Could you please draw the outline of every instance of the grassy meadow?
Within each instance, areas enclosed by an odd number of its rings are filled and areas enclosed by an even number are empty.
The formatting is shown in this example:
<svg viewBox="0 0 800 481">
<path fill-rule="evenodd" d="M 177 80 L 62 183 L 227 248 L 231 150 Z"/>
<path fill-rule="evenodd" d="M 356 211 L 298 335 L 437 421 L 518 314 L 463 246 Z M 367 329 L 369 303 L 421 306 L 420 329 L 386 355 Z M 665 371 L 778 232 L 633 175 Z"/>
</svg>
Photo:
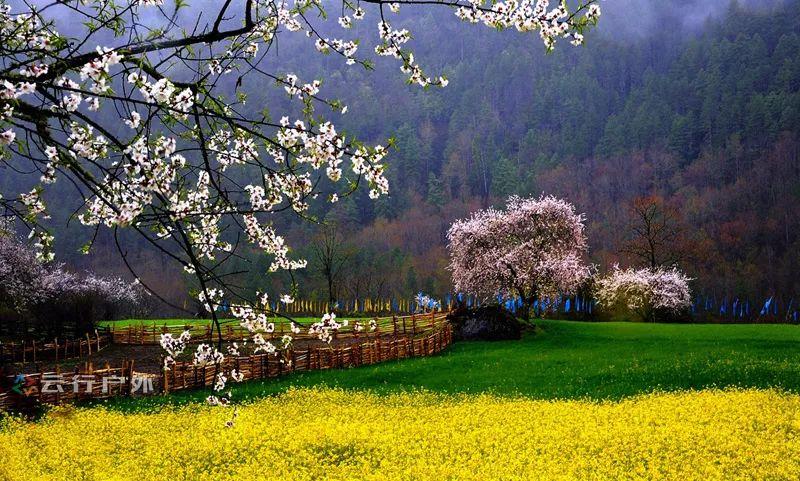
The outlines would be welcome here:
<svg viewBox="0 0 800 481">
<path fill-rule="evenodd" d="M 541 399 L 616 399 L 657 390 L 678 390 L 733 386 L 761 388 L 771 387 L 800 392 L 800 326 L 782 325 L 753 325 L 606 323 L 543 320 L 538 322 L 535 332 L 526 332 L 521 341 L 479 342 L 457 342 L 440 356 L 412 359 L 356 368 L 302 373 L 275 380 L 253 381 L 235 385 L 235 398 L 252 399 L 280 393 L 292 387 L 330 387 L 354 390 L 368 390 L 381 394 L 415 390 L 425 390 L 445 394 L 468 393 L 492 393 L 505 396 L 523 396 Z M 179 403 L 202 400 L 208 392 L 178 392 L 166 398 L 151 398 L 142 400 L 120 399 L 112 404 L 127 409 L 137 409 L 165 403 Z"/>
<path fill-rule="evenodd" d="M 176 326 L 184 326 L 188 325 L 195 326 L 204 326 L 210 324 L 213 320 L 196 318 L 176 319 L 126 319 L 111 321 L 104 321 L 99 324 L 102 326 L 122 328 L 130 326 L 138 327 L 142 326 L 147 327 L 151 327 L 155 325 L 156 327 L 167 326 L 171 327 Z M 310 317 L 293 317 L 297 322 L 304 323 L 312 323 L 318 321 L 318 318 Z M 238 321 L 235 319 L 220 319 L 221 325 L 237 325 Z M 284 318 L 279 317 L 272 319 L 276 324 L 281 323 L 288 325 L 289 321 Z"/>
</svg>

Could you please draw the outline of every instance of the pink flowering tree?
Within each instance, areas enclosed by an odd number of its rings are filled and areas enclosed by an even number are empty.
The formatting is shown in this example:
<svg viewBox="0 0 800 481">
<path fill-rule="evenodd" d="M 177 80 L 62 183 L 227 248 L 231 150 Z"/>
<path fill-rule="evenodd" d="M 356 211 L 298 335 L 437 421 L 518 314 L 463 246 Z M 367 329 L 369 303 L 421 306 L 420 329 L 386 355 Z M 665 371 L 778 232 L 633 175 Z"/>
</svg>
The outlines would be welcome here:
<svg viewBox="0 0 800 481">
<path fill-rule="evenodd" d="M 662 268 L 622 269 L 615 265 L 613 271 L 598 280 L 596 284 L 596 298 L 600 307 L 610 312 L 617 311 L 634 314 L 644 321 L 650 321 L 654 322 L 665 315 L 672 316 L 679 314 L 691 306 L 691 292 L 689 286 L 689 278 L 684 274 L 675 268 L 669 269 Z"/>
<path fill-rule="evenodd" d="M 269 272 L 304 269 L 307 261 L 293 257 L 283 237 L 274 228 L 273 219 L 282 212 L 308 217 L 309 199 L 319 197 L 334 202 L 366 183 L 372 199 L 388 194 L 389 185 L 384 173 L 387 145 L 369 145 L 341 132 L 333 121 L 348 110 L 342 101 L 326 97 L 320 78 L 301 79 L 292 72 L 277 71 L 268 57 L 281 36 L 306 36 L 321 55 L 330 55 L 355 68 L 370 68 L 370 55 L 393 58 L 410 85 L 445 87 L 448 79 L 425 71 L 409 47 L 413 33 L 392 26 L 392 16 L 402 8 L 447 8 L 465 22 L 538 34 L 546 49 L 553 49 L 559 39 L 580 46 L 585 32 L 598 21 L 601 12 L 596 0 L 574 2 L 453 0 L 429 1 L 343 0 L 330 21 L 326 3 L 315 0 L 220 0 L 193 7 L 180 0 L 147 0 L 43 2 L 41 6 L 0 0 L 0 160 L 20 172 L 34 172 L 38 185 L 25 192 L 1 192 L 0 207 L 21 220 L 41 247 L 39 257 L 50 259 L 53 237 L 39 221 L 49 214 L 42 195 L 56 180 L 73 186 L 86 203 L 78 218 L 90 229 L 131 230 L 196 278 L 199 300 L 211 314 L 223 349 L 217 311 L 224 301 L 253 333 L 267 326 L 261 315 L 271 314 L 266 296 L 243 292 L 231 281 L 225 264 L 253 245 L 272 258 Z M 296 106 L 285 112 L 246 103 L 248 91 L 273 87 L 286 94 Z M 351 28 L 369 16 L 373 18 L 378 44 L 371 53 L 361 51 Z M 323 36 L 321 22 L 336 21 L 342 35 Z M 69 36 L 58 31 L 65 19 L 73 28 Z M 213 351 L 201 360 L 219 360 L 221 355 Z M 137 278 L 137 273 L 120 248 L 120 255 Z M 291 292 L 280 297 L 291 303 Z"/>
<path fill-rule="evenodd" d="M 522 298 L 522 316 L 527 319 L 534 300 L 573 293 L 588 276 L 589 270 L 582 260 L 587 247 L 583 219 L 569 202 L 550 196 L 535 199 L 512 196 L 508 200 L 505 210 L 488 209 L 474 213 L 469 219 L 456 221 L 450 228 L 447 235 L 455 290 L 491 299 L 498 294 L 506 298 Z"/>
</svg>

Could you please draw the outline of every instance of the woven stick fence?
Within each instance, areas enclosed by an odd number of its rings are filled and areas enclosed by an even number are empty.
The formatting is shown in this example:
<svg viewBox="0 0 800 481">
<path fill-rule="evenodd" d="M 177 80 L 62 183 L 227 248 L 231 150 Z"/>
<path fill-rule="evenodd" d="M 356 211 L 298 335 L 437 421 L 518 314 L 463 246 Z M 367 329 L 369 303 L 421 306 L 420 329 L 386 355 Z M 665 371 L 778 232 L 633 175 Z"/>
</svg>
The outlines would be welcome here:
<svg viewBox="0 0 800 481">
<path fill-rule="evenodd" d="M 164 373 L 161 384 L 164 392 L 213 386 L 217 373 L 221 371 L 229 372 L 234 368 L 243 374 L 245 380 L 273 378 L 290 373 L 317 370 L 354 367 L 413 357 L 429 356 L 440 352 L 452 343 L 452 329 L 449 324 L 445 324 L 416 337 L 406 336 L 391 338 L 374 337 L 361 342 L 339 347 L 309 347 L 305 349 L 290 349 L 277 356 L 268 354 L 260 354 L 226 359 L 222 365 L 199 367 L 187 362 L 177 363 Z"/>
<path fill-rule="evenodd" d="M 11 377 L 13 388 L 7 392 L 0 393 L 0 410 L 6 410 L 17 409 L 26 405 L 34 405 L 38 403 L 43 403 L 55 405 L 85 400 L 102 399 L 131 394 L 131 384 L 135 378 L 148 375 L 133 373 L 133 361 L 123 361 L 122 367 L 112 368 L 107 365 L 103 368 L 97 369 L 90 363 L 86 362 L 83 368 L 68 372 L 54 371 L 29 374 L 18 380 Z"/>
<path fill-rule="evenodd" d="M 8 378 L 15 388 L 0 393 L 0 410 L 16 409 L 32 403 L 62 404 L 76 401 L 108 398 L 116 396 L 132 396 L 166 394 L 173 391 L 213 386 L 216 375 L 221 369 L 228 373 L 234 368 L 241 372 L 245 380 L 273 378 L 295 372 L 362 366 L 393 360 L 433 355 L 442 351 L 453 342 L 452 327 L 446 321 L 446 313 L 431 313 L 422 315 L 378 319 L 375 331 L 360 332 L 350 331 L 338 333 L 333 344 L 316 346 L 311 341 L 303 348 L 292 347 L 277 354 L 262 354 L 226 358 L 222 365 L 196 366 L 189 362 L 179 362 L 160 374 L 138 372 L 134 370 L 134 360 L 125 360 L 121 368 L 113 368 L 107 365 L 101 369 L 96 369 L 89 362 L 71 372 L 45 372 L 25 375 L 20 379 Z"/>
<path fill-rule="evenodd" d="M 11 342 L 0 342 L 0 363 L 35 363 L 41 361 L 58 361 L 83 358 L 100 351 L 112 343 L 112 336 L 106 332 L 100 333 L 96 331 L 94 335 L 87 334 L 84 338 L 60 340 L 56 338 L 51 342 L 33 341 Z"/>
</svg>

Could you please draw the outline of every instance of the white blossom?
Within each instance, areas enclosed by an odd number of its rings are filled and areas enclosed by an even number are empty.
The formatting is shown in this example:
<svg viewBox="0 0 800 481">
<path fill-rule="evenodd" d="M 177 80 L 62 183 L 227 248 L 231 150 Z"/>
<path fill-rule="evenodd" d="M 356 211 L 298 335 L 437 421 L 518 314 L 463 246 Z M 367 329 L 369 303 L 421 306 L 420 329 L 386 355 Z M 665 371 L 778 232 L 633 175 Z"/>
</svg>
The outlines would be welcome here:
<svg viewBox="0 0 800 481">
<path fill-rule="evenodd" d="M 0 145 L 9 145 L 16 139 L 16 134 L 12 129 L 8 129 L 0 133 Z"/>
<path fill-rule="evenodd" d="M 327 343 L 331 343 L 336 332 L 342 328 L 343 324 L 336 321 L 336 315 L 333 313 L 325 313 L 320 321 L 311 325 L 308 332 L 311 335 L 317 336 L 320 340 Z"/>
<path fill-rule="evenodd" d="M 616 265 L 612 272 L 598 280 L 596 296 L 598 301 L 598 305 L 608 309 L 620 307 L 639 314 L 643 320 L 652 320 L 656 310 L 661 310 L 673 313 L 677 313 L 691 305 L 691 294 L 688 283 L 690 279 L 675 268 L 669 269 L 660 268 L 656 269 L 621 269 Z"/>
<path fill-rule="evenodd" d="M 139 113 L 135 111 L 132 111 L 131 114 L 130 119 L 124 119 L 125 124 L 131 128 L 132 129 L 138 129 L 140 125 L 141 121 L 141 117 Z"/>
</svg>

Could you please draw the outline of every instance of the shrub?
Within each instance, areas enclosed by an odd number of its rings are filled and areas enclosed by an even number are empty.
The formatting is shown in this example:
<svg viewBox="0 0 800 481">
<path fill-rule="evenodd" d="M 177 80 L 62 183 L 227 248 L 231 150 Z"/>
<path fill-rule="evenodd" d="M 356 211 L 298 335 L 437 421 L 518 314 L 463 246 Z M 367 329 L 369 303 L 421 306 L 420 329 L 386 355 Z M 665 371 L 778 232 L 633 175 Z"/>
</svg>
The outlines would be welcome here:
<svg viewBox="0 0 800 481">
<path fill-rule="evenodd" d="M 447 318 L 453 327 L 453 335 L 455 340 L 516 340 L 521 339 L 522 325 L 512 313 L 496 304 L 491 304 L 472 308 L 468 308 L 462 305 L 448 314 Z"/>
<path fill-rule="evenodd" d="M 662 268 L 654 269 L 621 269 L 617 265 L 611 273 L 597 281 L 596 297 L 600 307 L 611 312 L 618 311 L 635 314 L 643 321 L 676 321 L 686 317 L 687 311 L 691 304 L 691 294 L 688 284 L 689 278 L 675 268 L 667 270 Z"/>
</svg>

